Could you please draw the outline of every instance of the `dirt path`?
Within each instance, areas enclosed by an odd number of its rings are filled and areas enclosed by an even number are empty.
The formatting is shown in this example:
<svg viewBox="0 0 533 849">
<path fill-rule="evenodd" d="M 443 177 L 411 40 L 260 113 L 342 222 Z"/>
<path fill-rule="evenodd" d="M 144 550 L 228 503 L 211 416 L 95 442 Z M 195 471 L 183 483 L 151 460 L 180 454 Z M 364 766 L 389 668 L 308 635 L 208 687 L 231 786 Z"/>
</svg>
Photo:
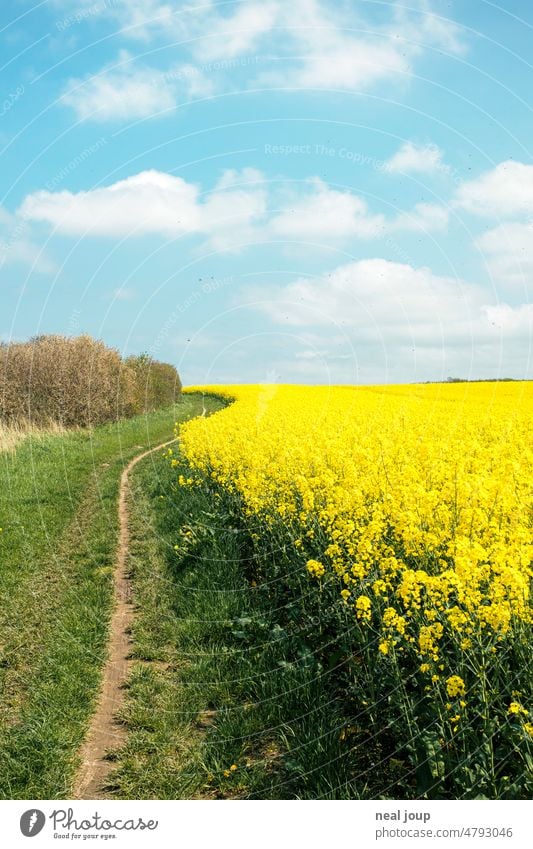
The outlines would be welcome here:
<svg viewBox="0 0 533 849">
<path fill-rule="evenodd" d="M 106 759 L 106 753 L 120 745 L 126 736 L 125 729 L 115 718 L 123 702 L 123 688 L 129 673 L 131 644 L 130 630 L 133 616 L 131 601 L 131 586 L 128 572 L 129 529 L 127 499 L 129 474 L 139 461 L 171 444 L 176 440 L 169 440 L 135 457 L 124 469 L 121 475 L 118 506 L 119 518 L 119 540 L 114 581 L 114 606 L 109 627 L 109 651 L 103 674 L 100 693 L 96 709 L 91 720 L 86 738 L 80 752 L 82 762 L 74 784 L 73 799 L 103 799 L 108 798 L 105 788 L 108 776 L 114 765 L 112 760 Z"/>
</svg>

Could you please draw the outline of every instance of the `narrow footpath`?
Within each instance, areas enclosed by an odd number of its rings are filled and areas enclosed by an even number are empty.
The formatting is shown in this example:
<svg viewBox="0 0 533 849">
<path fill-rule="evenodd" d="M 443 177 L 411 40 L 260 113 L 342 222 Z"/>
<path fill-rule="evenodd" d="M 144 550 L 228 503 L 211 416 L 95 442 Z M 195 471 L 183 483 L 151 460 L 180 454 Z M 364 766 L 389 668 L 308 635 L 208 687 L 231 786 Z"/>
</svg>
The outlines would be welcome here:
<svg viewBox="0 0 533 849">
<path fill-rule="evenodd" d="M 108 656 L 103 672 L 101 687 L 96 709 L 92 717 L 85 740 L 80 752 L 81 765 L 74 783 L 73 799 L 109 799 L 106 789 L 108 777 L 115 763 L 107 757 L 108 752 L 120 746 L 125 739 L 126 729 L 116 719 L 124 698 L 124 686 L 129 674 L 131 649 L 131 628 L 133 616 L 131 597 L 131 583 L 128 572 L 129 533 L 127 498 L 130 472 L 139 462 L 151 454 L 173 443 L 173 439 L 144 452 L 132 459 L 124 469 L 121 476 L 118 505 L 119 521 L 119 539 L 114 580 L 114 605 L 109 627 L 109 641 Z"/>
</svg>

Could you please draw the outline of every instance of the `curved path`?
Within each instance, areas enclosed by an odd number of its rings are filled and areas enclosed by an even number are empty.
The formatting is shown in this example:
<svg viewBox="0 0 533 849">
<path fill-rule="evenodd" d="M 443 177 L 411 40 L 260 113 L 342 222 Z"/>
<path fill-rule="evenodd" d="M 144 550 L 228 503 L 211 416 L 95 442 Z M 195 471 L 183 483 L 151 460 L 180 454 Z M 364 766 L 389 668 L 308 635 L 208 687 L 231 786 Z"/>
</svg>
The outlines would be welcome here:
<svg viewBox="0 0 533 849">
<path fill-rule="evenodd" d="M 128 571 L 129 532 L 127 498 L 129 474 L 138 462 L 153 453 L 166 447 L 176 441 L 172 439 L 143 452 L 128 463 L 121 475 L 118 506 L 119 518 L 119 540 L 114 581 L 114 603 L 109 628 L 109 642 L 108 657 L 104 667 L 98 703 L 89 726 L 85 741 L 80 751 L 81 765 L 74 783 L 73 799 L 103 799 L 108 798 L 105 788 L 109 774 L 114 766 L 113 761 L 106 757 L 107 753 L 122 743 L 126 735 L 125 727 L 115 720 L 123 701 L 123 688 L 128 676 L 130 662 L 131 640 L 130 631 L 133 615 L 131 600 L 131 586 Z"/>
</svg>

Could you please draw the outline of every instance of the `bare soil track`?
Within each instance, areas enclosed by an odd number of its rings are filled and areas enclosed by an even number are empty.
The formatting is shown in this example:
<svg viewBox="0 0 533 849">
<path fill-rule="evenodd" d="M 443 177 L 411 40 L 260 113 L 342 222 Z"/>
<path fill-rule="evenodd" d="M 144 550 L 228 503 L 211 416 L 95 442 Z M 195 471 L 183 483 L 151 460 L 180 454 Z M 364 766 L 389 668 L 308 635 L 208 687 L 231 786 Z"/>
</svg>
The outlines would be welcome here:
<svg viewBox="0 0 533 849">
<path fill-rule="evenodd" d="M 136 464 L 151 454 L 172 444 L 175 440 L 170 440 L 146 451 L 135 457 L 124 469 L 121 476 L 118 505 L 119 519 L 119 537 L 114 582 L 114 605 L 109 627 L 109 645 L 108 656 L 103 672 L 101 687 L 96 709 L 92 717 L 85 740 L 80 752 L 81 764 L 73 787 L 73 799 L 101 799 L 110 798 L 105 788 L 114 763 L 108 756 L 109 751 L 118 747 L 125 738 L 126 730 L 116 718 L 123 701 L 123 689 L 129 674 L 131 646 L 131 628 L 133 613 L 128 563 L 129 543 L 129 532 L 127 499 L 129 475 Z"/>
</svg>

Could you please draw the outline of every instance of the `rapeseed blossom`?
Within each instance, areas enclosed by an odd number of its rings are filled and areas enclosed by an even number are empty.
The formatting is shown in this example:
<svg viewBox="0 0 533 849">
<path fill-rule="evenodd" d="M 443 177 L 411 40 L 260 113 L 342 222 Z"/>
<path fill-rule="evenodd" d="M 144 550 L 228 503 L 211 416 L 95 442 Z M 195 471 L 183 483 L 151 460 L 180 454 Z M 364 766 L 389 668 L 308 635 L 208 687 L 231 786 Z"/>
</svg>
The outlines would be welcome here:
<svg viewBox="0 0 533 849">
<path fill-rule="evenodd" d="M 180 429 L 181 446 L 192 466 L 231 492 L 241 495 L 247 515 L 261 518 L 269 526 L 281 521 L 294 528 L 297 547 L 303 554 L 319 529 L 326 542 L 320 554 L 305 561 L 312 576 L 321 578 L 323 570 L 342 579 L 341 589 L 364 585 L 402 617 L 420 622 L 416 638 L 423 654 L 438 655 L 439 633 L 429 625 L 437 619 L 452 639 L 464 645 L 483 629 L 504 638 L 516 620 L 531 623 L 529 592 L 533 543 L 529 521 L 533 453 L 529 438 L 533 394 L 529 383 L 473 384 L 371 387 L 216 386 L 216 392 L 236 399 L 235 403 L 209 418 L 192 420 Z"/>
<path fill-rule="evenodd" d="M 496 698 L 490 686 L 491 669 L 519 645 L 524 652 L 530 639 L 533 542 L 531 527 L 533 460 L 530 432 L 533 409 L 533 385 L 528 382 L 355 387 L 259 386 L 200 387 L 234 402 L 210 417 L 191 420 L 179 428 L 180 445 L 193 473 L 237 499 L 255 545 L 269 551 L 274 536 L 292 539 L 293 565 L 309 582 L 312 593 L 336 587 L 344 616 L 352 616 L 357 633 L 365 633 L 378 665 L 396 665 L 400 681 L 403 662 L 421 678 L 420 692 L 432 694 L 437 717 L 447 698 L 460 700 L 461 709 L 469 709 L 474 688 L 479 696 L 477 715 L 488 719 Z M 525 707 L 507 699 L 498 704 L 499 716 L 530 716 Z M 464 723 L 456 712 L 445 723 L 457 736 Z M 531 735 L 531 723 L 506 724 Z"/>
<path fill-rule="evenodd" d="M 451 699 L 452 698 L 465 695 L 465 684 L 463 680 L 460 676 L 454 675 L 447 679 L 446 683 L 446 687 L 448 695 Z"/>
</svg>

